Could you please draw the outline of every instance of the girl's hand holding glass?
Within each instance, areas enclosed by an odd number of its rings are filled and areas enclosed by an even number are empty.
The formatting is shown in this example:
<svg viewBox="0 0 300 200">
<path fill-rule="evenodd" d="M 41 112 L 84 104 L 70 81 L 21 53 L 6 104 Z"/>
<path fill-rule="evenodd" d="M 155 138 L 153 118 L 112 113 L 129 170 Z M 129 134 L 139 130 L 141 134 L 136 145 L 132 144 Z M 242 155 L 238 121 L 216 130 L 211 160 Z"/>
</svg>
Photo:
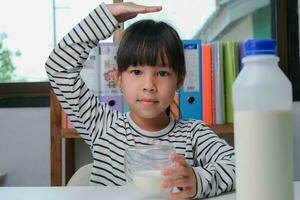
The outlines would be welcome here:
<svg viewBox="0 0 300 200">
<path fill-rule="evenodd" d="M 161 170 L 162 175 L 170 177 L 172 178 L 166 179 L 165 179 L 160 182 L 162 187 L 165 188 L 178 188 L 180 192 L 173 192 L 168 195 L 169 199 L 174 200 L 180 199 L 191 198 L 195 197 L 197 190 L 197 181 L 196 176 L 192 167 L 187 164 L 184 156 L 176 154 L 171 154 L 170 159 L 173 163 L 174 164 L 170 167 L 164 168 Z"/>
<path fill-rule="evenodd" d="M 168 145 L 150 145 L 148 146 L 140 146 L 130 147 L 126 149 L 125 154 L 125 168 L 126 178 L 128 183 L 132 183 L 137 192 L 139 199 L 166 199 L 172 188 L 164 188 L 160 186 L 160 181 L 170 178 L 162 175 L 160 169 L 172 166 L 172 161 L 169 159 L 170 155 L 175 154 L 175 147 Z"/>
</svg>

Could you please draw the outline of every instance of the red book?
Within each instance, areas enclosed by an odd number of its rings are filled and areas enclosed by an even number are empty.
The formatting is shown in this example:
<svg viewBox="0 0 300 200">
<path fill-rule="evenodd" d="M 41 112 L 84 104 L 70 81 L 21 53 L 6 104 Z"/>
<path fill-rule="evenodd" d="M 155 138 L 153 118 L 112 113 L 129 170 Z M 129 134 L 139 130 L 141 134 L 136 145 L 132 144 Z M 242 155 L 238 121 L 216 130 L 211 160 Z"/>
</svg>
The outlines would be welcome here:
<svg viewBox="0 0 300 200">
<path fill-rule="evenodd" d="M 202 98 L 203 106 L 203 121 L 208 125 L 214 124 L 213 123 L 213 81 L 212 60 L 212 46 L 209 44 L 203 44 L 202 47 L 202 88 L 203 94 Z"/>
</svg>

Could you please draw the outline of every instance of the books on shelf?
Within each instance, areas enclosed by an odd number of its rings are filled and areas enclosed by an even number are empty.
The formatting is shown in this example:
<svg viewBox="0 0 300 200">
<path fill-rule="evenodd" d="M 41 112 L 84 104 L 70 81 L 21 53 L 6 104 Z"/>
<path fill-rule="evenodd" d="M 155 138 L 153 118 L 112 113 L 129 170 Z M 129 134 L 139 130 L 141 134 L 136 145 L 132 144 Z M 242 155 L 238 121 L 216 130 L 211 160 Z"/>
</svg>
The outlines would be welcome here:
<svg viewBox="0 0 300 200">
<path fill-rule="evenodd" d="M 232 94 L 232 86 L 234 81 L 237 76 L 238 71 L 237 42 L 224 42 L 223 45 L 223 58 L 224 80 L 225 108 L 226 123 L 233 123 L 233 113 Z"/>
<path fill-rule="evenodd" d="M 245 52 L 244 43 L 246 41 L 239 41 L 238 44 L 238 73 L 242 70 L 243 66 L 242 60 L 245 56 Z"/>
<path fill-rule="evenodd" d="M 213 77 L 214 77 L 213 81 L 214 91 L 213 112 L 214 120 L 214 124 L 224 124 L 225 122 L 225 113 L 224 84 L 223 63 L 223 59 L 222 42 L 217 41 L 212 43 L 212 65 Z"/>
<path fill-rule="evenodd" d="M 218 41 L 202 44 L 200 40 L 183 40 L 184 51 L 185 55 L 187 71 L 186 78 L 183 86 L 175 96 L 173 102 L 170 106 L 171 109 L 170 114 L 174 119 L 185 118 L 191 118 L 203 120 L 207 125 L 233 123 L 232 92 L 232 85 L 240 70 L 242 69 L 241 60 L 244 56 L 243 41 L 237 42 L 224 42 Z M 129 108 L 115 82 L 113 73 L 113 69 L 116 64 L 116 53 L 119 46 L 115 43 L 100 43 L 97 47 L 91 50 L 90 54 L 87 60 L 84 64 L 84 68 L 81 73 L 82 77 L 92 92 L 94 92 L 99 99 L 110 104 L 112 108 L 124 112 L 128 112 Z M 74 128 L 63 111 L 62 112 L 62 127 L 67 128 Z"/>
<path fill-rule="evenodd" d="M 183 85 L 180 89 L 179 94 L 179 105 L 181 113 L 181 117 L 186 119 L 191 118 L 195 119 L 202 120 L 203 117 L 202 114 L 202 62 L 201 60 L 202 58 L 201 40 L 183 40 L 183 44 L 185 60 L 186 70 L 186 76 Z"/>
<path fill-rule="evenodd" d="M 99 95 L 100 101 L 103 102 L 107 103 L 111 108 L 117 110 L 121 112 L 123 111 L 123 105 L 122 100 L 123 102 L 122 94 L 119 88 L 116 83 L 114 75 L 114 67 L 116 67 L 116 56 L 118 47 L 118 43 L 99 43 L 98 47 L 99 55 L 99 61 L 98 63 L 100 71 L 99 75 L 100 83 L 99 88 L 100 86 Z"/>
<path fill-rule="evenodd" d="M 83 68 L 80 73 L 82 78 L 93 93 L 98 95 L 99 93 L 100 88 L 99 79 L 99 68 L 98 61 L 99 63 L 98 48 L 96 47 L 92 49 L 91 49 L 90 53 L 86 61 L 83 65 Z"/>
<path fill-rule="evenodd" d="M 212 48 L 211 44 L 203 44 L 202 47 L 202 99 L 203 105 L 202 103 L 203 110 L 202 108 L 203 114 L 203 121 L 208 125 L 210 125 L 214 123 L 213 108 L 213 97 L 214 99 L 213 90 L 214 90 L 213 81 L 214 80 L 212 68 Z"/>
</svg>

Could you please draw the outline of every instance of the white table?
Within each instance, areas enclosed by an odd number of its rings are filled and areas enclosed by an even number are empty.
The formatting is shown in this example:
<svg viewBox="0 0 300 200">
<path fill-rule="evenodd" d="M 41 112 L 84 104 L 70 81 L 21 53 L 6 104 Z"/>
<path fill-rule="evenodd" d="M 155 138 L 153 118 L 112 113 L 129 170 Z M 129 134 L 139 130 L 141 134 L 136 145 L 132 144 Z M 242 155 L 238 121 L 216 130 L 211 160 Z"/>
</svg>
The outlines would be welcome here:
<svg viewBox="0 0 300 200">
<path fill-rule="evenodd" d="M 110 187 L 88 186 L 84 186 L 82 187 L 0 187 L 0 199 L 7 200 L 69 200 L 123 200 L 136 200 L 133 195 L 132 187 L 128 186 L 116 187 Z M 235 196 L 234 192 L 229 194 L 225 194 L 214 198 L 209 198 L 209 200 L 235 200 Z M 295 200 L 300 200 L 300 182 L 295 182 Z"/>
</svg>

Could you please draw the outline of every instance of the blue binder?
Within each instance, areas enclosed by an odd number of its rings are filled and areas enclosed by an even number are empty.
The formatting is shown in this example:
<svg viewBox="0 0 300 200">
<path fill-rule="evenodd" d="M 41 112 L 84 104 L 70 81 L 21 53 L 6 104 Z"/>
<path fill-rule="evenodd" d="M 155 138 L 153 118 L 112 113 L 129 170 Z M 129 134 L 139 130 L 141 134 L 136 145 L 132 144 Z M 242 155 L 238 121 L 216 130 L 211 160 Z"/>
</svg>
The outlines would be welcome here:
<svg viewBox="0 0 300 200">
<path fill-rule="evenodd" d="M 179 104 L 181 112 L 181 119 L 196 119 L 201 120 L 203 119 L 202 114 L 202 73 L 201 44 L 201 40 L 183 40 L 184 53 L 185 55 L 186 71 L 187 71 L 184 83 L 179 92 Z"/>
</svg>

